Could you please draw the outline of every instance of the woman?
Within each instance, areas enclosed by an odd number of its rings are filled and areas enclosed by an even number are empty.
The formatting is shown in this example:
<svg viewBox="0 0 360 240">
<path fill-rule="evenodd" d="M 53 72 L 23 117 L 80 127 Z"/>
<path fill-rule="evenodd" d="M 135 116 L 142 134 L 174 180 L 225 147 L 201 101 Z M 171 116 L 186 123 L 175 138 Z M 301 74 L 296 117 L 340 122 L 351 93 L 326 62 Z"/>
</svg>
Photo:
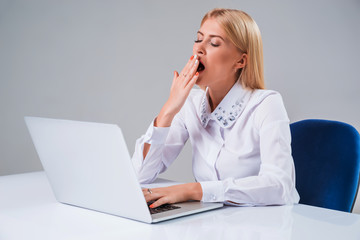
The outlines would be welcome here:
<svg viewBox="0 0 360 240">
<path fill-rule="evenodd" d="M 294 204 L 300 200 L 295 187 L 295 176 L 293 160 L 291 154 L 289 120 L 280 94 L 264 88 L 262 42 L 260 32 L 254 20 L 245 12 L 229 9 L 214 9 L 204 16 L 193 47 L 193 54 L 180 74 L 175 71 L 169 98 L 148 129 L 146 134 L 137 140 L 133 159 L 133 163 L 141 183 L 150 183 L 175 160 L 187 140 L 191 141 L 193 153 L 193 171 L 196 182 L 161 188 L 142 190 L 147 201 L 156 201 L 149 207 L 154 208 L 166 203 L 173 203 L 191 200 L 197 200 L 207 202 L 223 202 L 227 204 L 246 206 Z M 196 83 L 201 89 L 192 89 Z"/>
</svg>

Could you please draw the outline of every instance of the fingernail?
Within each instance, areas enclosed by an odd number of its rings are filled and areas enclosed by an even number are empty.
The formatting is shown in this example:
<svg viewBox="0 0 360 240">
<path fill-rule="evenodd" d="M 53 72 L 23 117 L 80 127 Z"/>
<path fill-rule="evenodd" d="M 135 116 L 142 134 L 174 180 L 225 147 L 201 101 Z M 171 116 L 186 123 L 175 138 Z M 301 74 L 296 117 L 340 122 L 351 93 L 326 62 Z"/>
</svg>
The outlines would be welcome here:
<svg viewBox="0 0 360 240">
<path fill-rule="evenodd" d="M 148 207 L 153 208 L 154 208 L 154 204 L 152 204 Z"/>
<path fill-rule="evenodd" d="M 198 60 L 196 58 L 195 64 L 199 63 L 198 62 Z"/>
<path fill-rule="evenodd" d="M 194 58 L 197 59 L 197 55 L 195 54 Z"/>
<path fill-rule="evenodd" d="M 199 72 L 195 72 L 197 73 L 194 75 L 198 76 L 199 74 Z"/>
<path fill-rule="evenodd" d="M 193 60 L 194 56 L 192 55 L 190 59 L 191 60 Z"/>
</svg>

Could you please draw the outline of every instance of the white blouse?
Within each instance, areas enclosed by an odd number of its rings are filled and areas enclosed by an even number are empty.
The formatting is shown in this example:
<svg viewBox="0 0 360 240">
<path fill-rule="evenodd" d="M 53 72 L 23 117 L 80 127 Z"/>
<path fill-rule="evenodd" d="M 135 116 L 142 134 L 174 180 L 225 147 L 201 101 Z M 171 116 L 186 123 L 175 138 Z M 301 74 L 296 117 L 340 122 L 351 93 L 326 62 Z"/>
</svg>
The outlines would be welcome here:
<svg viewBox="0 0 360 240">
<path fill-rule="evenodd" d="M 196 181 L 200 183 L 203 191 L 202 202 L 222 202 L 229 204 L 253 206 L 260 205 L 278 205 L 299 203 L 299 196 L 295 188 L 295 176 L 294 165 L 291 153 L 291 136 L 289 126 L 289 120 L 280 94 L 270 90 L 246 90 L 237 82 L 212 113 L 208 101 L 208 90 L 193 89 L 181 110 L 174 118 L 170 127 L 165 128 L 155 127 L 152 122 L 145 135 L 137 140 L 132 161 L 140 182 L 149 183 L 155 180 L 159 174 L 167 169 L 177 157 L 188 139 L 191 141 L 193 157 L 193 173 Z M 144 143 L 152 144 L 145 159 L 143 159 L 143 151 Z"/>
</svg>

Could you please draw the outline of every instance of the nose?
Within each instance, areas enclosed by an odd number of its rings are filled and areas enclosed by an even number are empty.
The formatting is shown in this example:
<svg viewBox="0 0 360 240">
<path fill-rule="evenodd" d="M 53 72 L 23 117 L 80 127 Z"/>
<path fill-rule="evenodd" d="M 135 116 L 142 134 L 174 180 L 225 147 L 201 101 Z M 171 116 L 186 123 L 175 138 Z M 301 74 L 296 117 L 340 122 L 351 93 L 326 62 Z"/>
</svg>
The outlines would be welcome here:
<svg viewBox="0 0 360 240">
<path fill-rule="evenodd" d="M 202 42 L 200 43 L 195 43 L 193 47 L 193 51 L 195 55 L 196 53 L 198 56 L 206 54 L 205 53 L 205 49 L 203 44 Z"/>
</svg>

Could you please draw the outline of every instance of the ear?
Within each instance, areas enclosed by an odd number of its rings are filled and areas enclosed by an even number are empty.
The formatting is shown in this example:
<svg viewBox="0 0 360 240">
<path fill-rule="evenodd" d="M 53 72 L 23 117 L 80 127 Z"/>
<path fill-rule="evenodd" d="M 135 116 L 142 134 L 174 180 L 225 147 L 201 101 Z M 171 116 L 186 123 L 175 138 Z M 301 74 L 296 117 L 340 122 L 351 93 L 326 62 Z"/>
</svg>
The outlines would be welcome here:
<svg viewBox="0 0 360 240">
<path fill-rule="evenodd" d="M 240 59 L 236 62 L 235 66 L 236 70 L 240 69 L 245 67 L 247 63 L 247 54 L 243 53 L 240 57 Z"/>
</svg>

